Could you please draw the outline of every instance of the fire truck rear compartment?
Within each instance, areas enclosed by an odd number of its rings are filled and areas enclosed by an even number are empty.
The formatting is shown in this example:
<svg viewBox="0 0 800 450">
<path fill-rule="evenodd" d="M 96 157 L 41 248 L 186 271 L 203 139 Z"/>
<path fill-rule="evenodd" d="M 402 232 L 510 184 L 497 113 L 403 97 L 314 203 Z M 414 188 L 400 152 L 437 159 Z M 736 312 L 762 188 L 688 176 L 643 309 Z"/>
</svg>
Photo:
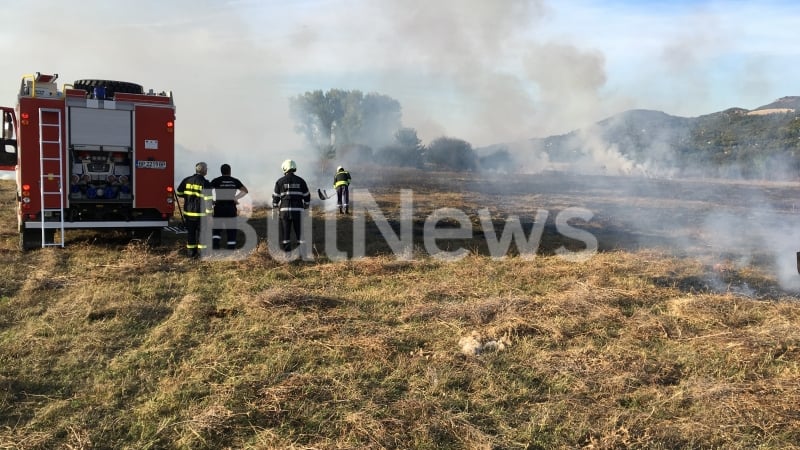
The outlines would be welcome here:
<svg viewBox="0 0 800 450">
<path fill-rule="evenodd" d="M 69 204 L 67 221 L 88 220 L 129 220 L 133 218 L 133 198 L 131 173 L 131 158 L 130 151 L 125 148 L 118 148 L 113 151 L 93 150 L 77 150 L 73 148 L 70 154 L 70 167 Z"/>
<path fill-rule="evenodd" d="M 169 223 L 173 205 L 174 109 L 171 92 L 145 92 L 140 84 L 108 80 L 82 79 L 61 90 L 56 83 L 58 75 L 23 75 L 16 111 L 21 119 L 16 121 L 13 109 L 3 107 L 3 150 L 9 154 L 9 164 L 16 163 L 19 228 L 22 249 L 64 245 L 65 230 L 74 229 L 120 231 L 151 242 L 158 241 L 162 227 Z"/>
</svg>

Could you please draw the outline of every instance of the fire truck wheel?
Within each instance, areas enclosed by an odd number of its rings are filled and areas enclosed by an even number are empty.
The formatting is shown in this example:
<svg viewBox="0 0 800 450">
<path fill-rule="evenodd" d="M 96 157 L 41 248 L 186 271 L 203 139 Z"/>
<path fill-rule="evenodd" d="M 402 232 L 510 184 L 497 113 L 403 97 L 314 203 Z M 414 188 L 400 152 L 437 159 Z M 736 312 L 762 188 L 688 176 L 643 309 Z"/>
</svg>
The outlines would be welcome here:
<svg viewBox="0 0 800 450">
<path fill-rule="evenodd" d="M 89 79 L 82 79 L 74 82 L 72 86 L 76 89 L 81 89 L 86 91 L 91 94 L 97 86 L 105 88 L 105 96 L 112 99 L 116 92 L 122 93 L 144 94 L 143 86 L 135 83 L 109 80 Z"/>
<path fill-rule="evenodd" d="M 41 248 L 41 232 L 37 230 L 24 230 L 24 229 L 20 231 L 20 247 L 22 251 L 31 250 L 37 248 Z"/>
<path fill-rule="evenodd" d="M 20 248 L 24 251 L 36 249 L 42 247 L 42 232 L 38 229 L 24 229 L 20 231 Z M 45 242 L 52 243 L 54 242 L 55 230 L 45 230 Z"/>
</svg>

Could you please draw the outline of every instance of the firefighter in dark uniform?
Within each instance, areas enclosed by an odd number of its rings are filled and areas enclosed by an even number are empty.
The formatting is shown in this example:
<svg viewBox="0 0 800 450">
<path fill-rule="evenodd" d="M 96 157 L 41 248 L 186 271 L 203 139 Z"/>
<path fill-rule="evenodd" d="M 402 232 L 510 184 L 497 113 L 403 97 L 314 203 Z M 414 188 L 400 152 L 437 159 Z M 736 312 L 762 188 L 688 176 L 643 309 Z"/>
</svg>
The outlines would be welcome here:
<svg viewBox="0 0 800 450">
<path fill-rule="evenodd" d="M 184 219 L 187 230 L 187 243 L 186 245 L 188 256 L 194 258 L 199 257 L 199 251 L 205 247 L 200 243 L 201 230 L 203 222 L 208 215 L 212 213 L 212 205 L 211 184 L 205 177 L 207 173 L 207 164 L 204 162 L 198 162 L 195 167 L 195 174 L 183 179 L 176 190 L 176 194 L 184 199 Z"/>
<path fill-rule="evenodd" d="M 349 214 L 349 188 L 351 177 L 349 173 L 341 166 L 339 166 L 334 177 L 334 182 L 333 186 L 336 190 L 337 196 L 337 203 L 339 210 L 339 214 L 344 213 Z"/>
<path fill-rule="evenodd" d="M 235 218 L 238 214 L 237 208 L 238 200 L 247 195 L 248 190 L 239 179 L 231 176 L 231 167 L 227 164 L 223 164 L 220 169 L 221 175 L 210 182 L 214 189 L 215 197 L 213 212 L 213 217 L 218 218 Z M 237 228 L 225 228 L 227 238 L 226 245 L 227 249 L 235 249 L 236 245 Z M 213 231 L 213 248 L 219 250 L 222 236 L 222 228 L 215 227 Z"/>
<path fill-rule="evenodd" d="M 311 196 L 306 181 L 295 174 L 296 170 L 296 162 L 288 158 L 282 164 L 281 169 L 285 175 L 276 181 L 272 197 L 273 208 L 279 208 L 281 248 L 286 252 L 291 251 L 291 235 L 292 229 L 298 242 L 302 244 L 301 235 L 301 218 L 303 211 L 309 208 Z"/>
</svg>

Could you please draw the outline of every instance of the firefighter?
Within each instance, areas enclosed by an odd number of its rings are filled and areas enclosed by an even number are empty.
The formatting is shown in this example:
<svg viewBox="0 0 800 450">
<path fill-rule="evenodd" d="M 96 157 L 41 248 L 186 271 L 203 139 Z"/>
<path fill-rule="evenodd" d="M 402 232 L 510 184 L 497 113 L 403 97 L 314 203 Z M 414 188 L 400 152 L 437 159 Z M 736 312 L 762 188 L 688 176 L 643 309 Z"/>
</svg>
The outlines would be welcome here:
<svg viewBox="0 0 800 450">
<path fill-rule="evenodd" d="M 349 214 L 349 188 L 351 177 L 349 173 L 341 166 L 339 166 L 334 177 L 334 182 L 333 186 L 336 190 L 337 196 L 337 203 L 340 214 L 344 213 Z"/>
<path fill-rule="evenodd" d="M 196 258 L 200 256 L 199 251 L 205 248 L 200 239 L 203 221 L 208 215 L 212 213 L 211 204 L 213 199 L 211 192 L 212 187 L 210 183 L 205 177 L 207 174 L 207 164 L 204 162 L 198 162 L 195 166 L 195 174 L 183 179 L 176 190 L 176 194 L 184 199 L 184 218 L 187 231 L 187 255 L 192 258 Z"/>
<path fill-rule="evenodd" d="M 213 217 L 218 218 L 235 218 L 238 214 L 237 208 L 238 200 L 248 194 L 248 190 L 239 179 L 231 176 L 231 167 L 227 164 L 223 164 L 220 169 L 221 175 L 210 182 L 214 189 L 215 197 L 213 209 Z M 235 249 L 236 245 L 236 241 L 237 229 L 230 227 L 226 229 L 226 243 L 227 249 Z M 214 228 L 213 233 L 213 249 L 219 249 L 222 236 L 222 228 Z"/>
<path fill-rule="evenodd" d="M 273 208 L 279 208 L 280 234 L 281 248 L 288 253 L 291 249 L 291 233 L 293 229 L 298 243 L 302 245 L 301 234 L 301 218 L 303 211 L 309 208 L 311 196 L 306 181 L 295 174 L 297 168 L 294 160 L 286 159 L 281 166 L 284 176 L 276 181 L 272 197 Z"/>
</svg>

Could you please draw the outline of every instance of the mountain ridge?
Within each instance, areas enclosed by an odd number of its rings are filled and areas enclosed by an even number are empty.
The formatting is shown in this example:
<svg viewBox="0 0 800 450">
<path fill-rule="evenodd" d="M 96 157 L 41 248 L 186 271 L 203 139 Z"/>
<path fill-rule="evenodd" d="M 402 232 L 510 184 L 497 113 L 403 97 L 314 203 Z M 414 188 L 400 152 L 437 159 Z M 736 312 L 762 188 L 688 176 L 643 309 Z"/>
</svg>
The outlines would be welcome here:
<svg viewBox="0 0 800 450">
<path fill-rule="evenodd" d="M 538 155 L 539 169 L 547 169 L 547 164 L 590 172 L 607 172 L 610 168 L 624 174 L 633 173 L 759 178 L 793 178 L 800 168 L 800 96 L 786 96 L 751 110 L 735 107 L 695 117 L 683 117 L 656 110 L 640 109 L 627 110 L 566 134 L 531 139 L 528 143 L 533 153 Z"/>
</svg>

